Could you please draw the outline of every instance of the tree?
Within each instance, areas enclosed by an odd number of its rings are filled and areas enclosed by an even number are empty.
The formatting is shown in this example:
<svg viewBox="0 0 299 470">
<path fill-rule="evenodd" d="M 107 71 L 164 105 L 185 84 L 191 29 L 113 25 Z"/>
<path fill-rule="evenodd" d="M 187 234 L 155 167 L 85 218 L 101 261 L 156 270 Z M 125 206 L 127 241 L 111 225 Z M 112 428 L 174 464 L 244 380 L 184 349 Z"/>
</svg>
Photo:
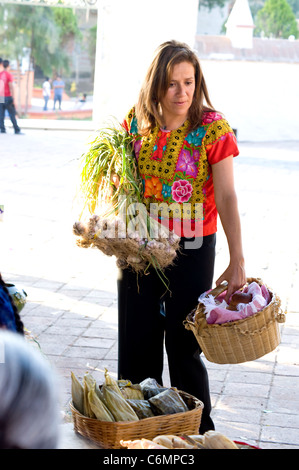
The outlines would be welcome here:
<svg viewBox="0 0 299 470">
<path fill-rule="evenodd" d="M 282 38 L 286 39 L 292 35 L 296 38 L 298 37 L 298 29 L 296 19 L 291 7 L 286 0 L 266 0 L 263 8 L 258 11 L 257 15 L 255 35 L 261 35 L 263 34 L 267 37 Z"/>
<path fill-rule="evenodd" d="M 96 54 L 97 34 L 97 25 L 93 26 L 89 30 L 87 38 L 88 43 L 87 48 L 88 46 L 88 52 L 91 64 L 92 64 L 92 75 L 94 78 L 95 68 L 95 63 L 94 58 Z"/>
<path fill-rule="evenodd" d="M 19 69 L 24 49 L 25 48 L 30 50 L 30 57 L 29 61 L 33 68 L 37 65 L 42 69 L 45 75 L 51 75 L 56 72 L 61 74 L 69 70 L 70 55 L 66 49 L 65 44 L 71 38 L 80 38 L 80 33 L 75 16 L 71 9 L 52 8 L 39 6 L 18 5 L 6 4 L 0 8 L 0 57 L 10 57 L 11 60 L 16 60 Z M 25 112 L 27 112 L 28 94 L 28 88 L 26 101 Z"/>
<path fill-rule="evenodd" d="M 215 7 L 222 7 L 229 1 L 227 0 L 199 0 L 198 8 L 200 9 L 202 7 L 209 8 L 207 9 L 211 10 Z"/>
</svg>

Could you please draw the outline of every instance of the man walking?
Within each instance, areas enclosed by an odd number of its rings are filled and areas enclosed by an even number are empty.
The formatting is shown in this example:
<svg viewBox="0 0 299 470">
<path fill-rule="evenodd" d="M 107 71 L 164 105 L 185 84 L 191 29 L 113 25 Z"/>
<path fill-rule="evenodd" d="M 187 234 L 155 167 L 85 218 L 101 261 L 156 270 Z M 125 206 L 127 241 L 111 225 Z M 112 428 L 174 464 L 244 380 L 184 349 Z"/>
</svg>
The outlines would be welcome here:
<svg viewBox="0 0 299 470">
<path fill-rule="evenodd" d="M 16 113 L 14 103 L 14 99 L 13 78 L 12 74 L 8 71 L 9 65 L 9 60 L 3 60 L 2 64 L 4 68 L 0 72 L 0 130 L 2 134 L 6 132 L 4 121 L 5 114 L 5 110 L 7 110 L 14 129 L 15 134 L 21 134 L 21 131 L 17 123 L 16 118 Z"/>
</svg>

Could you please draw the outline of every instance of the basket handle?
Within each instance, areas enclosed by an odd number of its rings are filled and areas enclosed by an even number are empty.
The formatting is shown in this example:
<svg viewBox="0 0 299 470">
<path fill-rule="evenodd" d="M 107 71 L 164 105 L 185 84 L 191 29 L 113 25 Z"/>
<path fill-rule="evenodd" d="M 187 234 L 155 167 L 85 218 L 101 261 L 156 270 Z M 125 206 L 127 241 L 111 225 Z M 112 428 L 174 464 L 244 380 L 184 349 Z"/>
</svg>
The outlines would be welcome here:
<svg viewBox="0 0 299 470">
<path fill-rule="evenodd" d="M 227 290 L 228 284 L 229 283 L 225 282 L 217 286 L 208 293 L 207 296 L 211 295 L 215 298 L 222 293 Z"/>
</svg>

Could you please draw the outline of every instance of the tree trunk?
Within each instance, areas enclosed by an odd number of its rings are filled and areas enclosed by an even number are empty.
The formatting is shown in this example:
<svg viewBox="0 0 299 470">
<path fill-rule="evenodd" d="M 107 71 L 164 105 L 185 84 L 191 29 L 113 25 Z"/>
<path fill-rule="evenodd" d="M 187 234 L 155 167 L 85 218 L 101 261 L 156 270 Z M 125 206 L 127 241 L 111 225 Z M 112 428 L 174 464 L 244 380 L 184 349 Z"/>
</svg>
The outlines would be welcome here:
<svg viewBox="0 0 299 470">
<path fill-rule="evenodd" d="M 17 75 L 18 93 L 16 99 L 16 108 L 18 116 L 19 116 L 22 114 L 21 103 L 21 77 L 20 62 L 18 58 L 17 60 Z"/>
<path fill-rule="evenodd" d="M 29 91 L 29 80 L 31 67 L 32 59 L 33 40 L 34 37 L 33 30 L 31 31 L 30 50 L 29 61 L 29 65 L 27 73 L 26 87 L 26 91 L 25 110 L 25 115 L 27 115 L 28 109 Z"/>
</svg>

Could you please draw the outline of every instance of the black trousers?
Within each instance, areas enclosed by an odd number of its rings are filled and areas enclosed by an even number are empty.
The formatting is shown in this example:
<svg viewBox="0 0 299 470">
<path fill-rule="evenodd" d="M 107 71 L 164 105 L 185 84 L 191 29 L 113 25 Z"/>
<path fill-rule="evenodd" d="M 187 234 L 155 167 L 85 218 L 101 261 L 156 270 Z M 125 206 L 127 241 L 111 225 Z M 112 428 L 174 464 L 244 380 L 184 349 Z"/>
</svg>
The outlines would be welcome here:
<svg viewBox="0 0 299 470">
<path fill-rule="evenodd" d="M 169 291 L 154 270 L 147 275 L 137 275 L 129 269 L 119 270 L 118 277 L 119 346 L 118 357 L 118 378 L 129 379 L 133 382 L 137 383 L 148 377 L 154 378 L 162 385 L 163 361 L 163 351 L 164 337 L 168 361 L 171 385 L 195 396 L 204 403 L 204 407 L 200 429 L 201 433 L 215 428 L 210 417 L 211 407 L 208 376 L 205 366 L 200 356 L 201 351 L 193 333 L 185 329 L 183 322 L 187 316 L 197 305 L 199 295 L 212 287 L 214 269 L 216 234 L 204 237 L 200 248 L 194 249 L 194 243 L 187 249 L 185 245 L 186 240 L 190 244 L 190 239 L 181 239 L 181 251 L 173 266 L 167 269 L 165 273 L 169 282 Z"/>
<path fill-rule="evenodd" d="M 5 110 L 7 110 L 11 121 L 13 125 L 15 133 L 20 133 L 20 129 L 17 123 L 16 116 L 16 111 L 14 106 L 12 97 L 5 97 L 3 103 L 1 103 L 1 97 L 0 100 L 0 128 L 1 132 L 5 132 L 5 125 L 4 121 L 5 115 Z"/>
</svg>

